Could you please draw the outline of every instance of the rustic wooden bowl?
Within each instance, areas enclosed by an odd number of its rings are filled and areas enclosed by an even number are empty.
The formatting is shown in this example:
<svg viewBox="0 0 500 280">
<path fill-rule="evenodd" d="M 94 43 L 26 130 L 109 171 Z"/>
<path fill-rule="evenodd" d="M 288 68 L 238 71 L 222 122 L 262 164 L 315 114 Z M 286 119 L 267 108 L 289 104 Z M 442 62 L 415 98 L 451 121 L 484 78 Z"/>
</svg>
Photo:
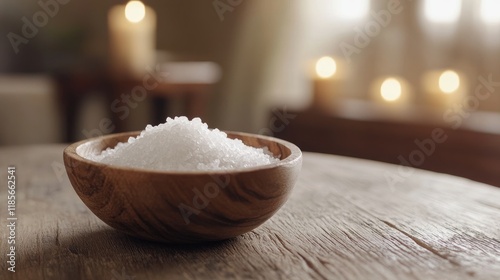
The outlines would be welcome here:
<svg viewBox="0 0 500 280">
<path fill-rule="evenodd" d="M 299 148 L 293 144 L 276 138 L 243 133 L 227 132 L 229 137 L 241 139 L 245 144 L 256 147 L 267 147 L 273 154 L 281 159 L 278 163 L 251 168 L 211 172 L 171 172 L 114 166 L 88 160 L 81 156 L 88 152 L 101 151 L 109 147 L 113 147 L 119 142 L 126 142 L 130 136 L 137 136 L 137 132 L 110 135 L 91 139 L 72 144 L 64 150 L 64 161 L 67 173 L 75 191 L 91 211 L 103 221 L 114 228 L 134 236 L 145 239 L 170 243 L 191 243 L 220 240 L 234 237 L 250 231 L 269 219 L 286 202 L 300 171 L 302 160 L 302 154 Z"/>
</svg>

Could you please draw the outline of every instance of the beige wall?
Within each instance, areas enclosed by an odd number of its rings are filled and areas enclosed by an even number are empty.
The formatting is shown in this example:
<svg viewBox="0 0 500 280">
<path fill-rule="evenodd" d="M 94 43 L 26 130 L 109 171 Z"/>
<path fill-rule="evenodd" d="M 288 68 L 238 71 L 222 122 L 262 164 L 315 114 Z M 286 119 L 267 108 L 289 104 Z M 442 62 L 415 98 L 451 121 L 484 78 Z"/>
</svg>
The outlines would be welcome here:
<svg viewBox="0 0 500 280">
<path fill-rule="evenodd" d="M 230 39 L 246 4 L 244 3 L 232 12 L 226 12 L 224 22 L 220 21 L 211 1 L 158 1 L 144 1 L 156 10 L 158 15 L 157 43 L 159 49 L 190 54 L 196 54 L 203 58 L 219 61 L 223 61 L 230 45 Z M 72 48 L 72 39 L 76 42 L 79 35 L 84 36 L 84 43 L 81 47 L 84 52 L 99 55 L 104 55 L 107 47 L 107 12 L 112 5 L 126 2 L 125 1 L 69 0 L 68 4 L 60 5 L 60 10 L 49 22 L 46 26 L 42 28 L 33 41 L 43 46 L 54 47 L 64 45 Z M 3 33 L 11 32 L 20 33 L 22 25 L 21 17 L 25 16 L 31 19 L 34 13 L 42 8 L 34 1 L 23 0 L 15 1 L 7 0 L 2 2 L 0 17 Z M 21 56 L 23 48 L 21 46 Z"/>
</svg>

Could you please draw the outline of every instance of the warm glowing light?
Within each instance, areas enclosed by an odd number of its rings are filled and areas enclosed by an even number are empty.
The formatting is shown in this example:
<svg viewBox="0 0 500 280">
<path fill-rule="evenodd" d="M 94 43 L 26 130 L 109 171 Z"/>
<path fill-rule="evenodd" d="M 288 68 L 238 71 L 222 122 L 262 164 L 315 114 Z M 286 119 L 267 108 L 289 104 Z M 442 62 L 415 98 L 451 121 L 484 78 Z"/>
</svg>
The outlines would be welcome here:
<svg viewBox="0 0 500 280">
<path fill-rule="evenodd" d="M 457 21 L 460 15 L 461 11 L 461 0 L 425 0 L 423 4 L 425 18 L 431 22 L 440 23 L 452 23 Z"/>
<path fill-rule="evenodd" d="M 145 8 L 144 4 L 140 1 L 129 1 L 125 7 L 125 17 L 126 17 L 128 21 L 135 23 L 139 22 L 143 20 L 145 16 Z"/>
<path fill-rule="evenodd" d="M 458 90 L 460 86 L 460 78 L 458 74 L 454 71 L 451 70 L 447 70 L 442 73 L 439 78 L 439 87 L 442 92 L 448 94 L 452 93 Z"/>
<path fill-rule="evenodd" d="M 401 97 L 402 93 L 402 88 L 401 84 L 397 79 L 393 78 L 387 78 L 382 84 L 380 90 L 381 95 L 384 100 L 391 102 L 398 100 Z"/>
<path fill-rule="evenodd" d="M 336 73 L 337 67 L 335 60 L 330 57 L 326 56 L 321 58 L 317 61 L 315 69 L 318 76 L 325 79 L 331 77 Z"/>
<path fill-rule="evenodd" d="M 369 10 L 370 0 L 338 0 L 335 7 L 337 16 L 342 19 L 349 20 L 354 20 L 361 19 L 367 15 Z"/>
<path fill-rule="evenodd" d="M 482 0 L 481 3 L 480 11 L 481 17 L 484 22 L 492 24 L 499 23 L 500 23 L 500 1 L 498 0 Z"/>
</svg>

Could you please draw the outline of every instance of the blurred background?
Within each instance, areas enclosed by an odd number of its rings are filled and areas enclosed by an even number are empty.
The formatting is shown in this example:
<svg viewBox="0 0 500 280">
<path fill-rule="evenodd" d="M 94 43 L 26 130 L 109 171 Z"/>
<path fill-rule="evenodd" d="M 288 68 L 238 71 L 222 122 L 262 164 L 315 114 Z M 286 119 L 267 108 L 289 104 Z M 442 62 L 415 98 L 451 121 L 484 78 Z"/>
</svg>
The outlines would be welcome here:
<svg viewBox="0 0 500 280">
<path fill-rule="evenodd" d="M 164 122 L 167 116 L 200 116 L 211 127 L 271 135 L 292 141 L 305 151 L 321 152 L 377 160 L 457 175 L 500 186 L 500 0 L 309 0 L 259 0 L 161 1 L 1 0 L 0 5 L 0 137 L 0 146 L 64 143 L 116 132 L 143 129 L 147 124 Z"/>
</svg>

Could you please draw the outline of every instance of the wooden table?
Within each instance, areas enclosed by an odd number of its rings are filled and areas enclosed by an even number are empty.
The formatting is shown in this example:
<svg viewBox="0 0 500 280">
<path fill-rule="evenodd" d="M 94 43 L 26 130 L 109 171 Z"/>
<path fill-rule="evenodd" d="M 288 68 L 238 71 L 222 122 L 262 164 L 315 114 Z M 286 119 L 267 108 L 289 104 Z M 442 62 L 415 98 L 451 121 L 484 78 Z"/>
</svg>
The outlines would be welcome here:
<svg viewBox="0 0 500 280">
<path fill-rule="evenodd" d="M 329 155 L 305 153 L 302 173 L 288 202 L 274 217 L 257 229 L 232 240 L 202 245 L 176 246 L 147 242 L 129 237 L 110 228 L 95 217 L 79 199 L 71 187 L 62 165 L 63 145 L 26 147 L 0 148 L 0 186 L 2 242 L 0 248 L 2 262 L 0 279 L 218 279 L 222 278 L 281 279 L 500 279 L 500 189 L 457 177 L 417 170 L 397 184 L 389 185 L 385 177 L 389 174 L 398 174 L 398 166 L 382 163 Z M 7 165 L 16 165 L 17 188 L 16 273 L 8 272 L 6 264 L 7 245 L 6 218 Z"/>
</svg>

